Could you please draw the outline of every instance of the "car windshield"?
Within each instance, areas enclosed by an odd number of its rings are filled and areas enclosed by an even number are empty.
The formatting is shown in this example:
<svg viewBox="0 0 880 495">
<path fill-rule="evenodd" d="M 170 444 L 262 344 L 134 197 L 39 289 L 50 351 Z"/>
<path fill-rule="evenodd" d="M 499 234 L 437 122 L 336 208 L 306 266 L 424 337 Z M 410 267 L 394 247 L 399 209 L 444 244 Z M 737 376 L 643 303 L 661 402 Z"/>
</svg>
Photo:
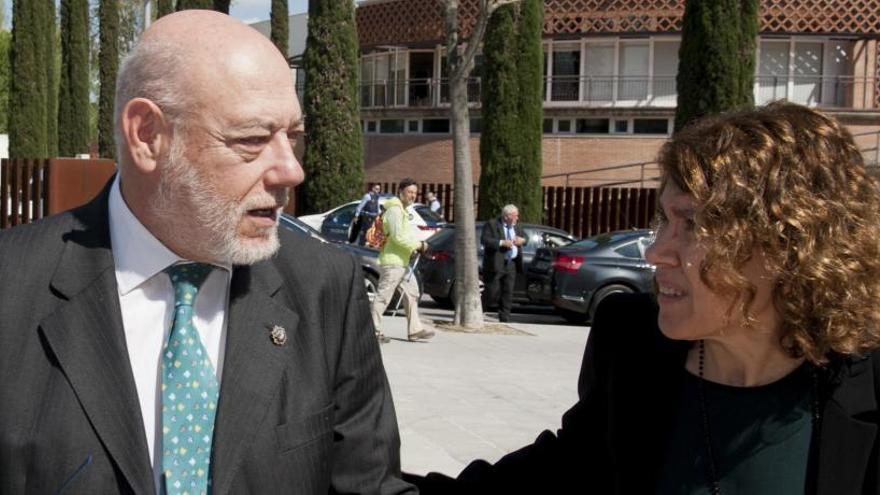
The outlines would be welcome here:
<svg viewBox="0 0 880 495">
<path fill-rule="evenodd" d="M 417 205 L 415 209 L 428 225 L 434 225 L 438 224 L 443 223 L 442 217 L 433 211 L 426 205 Z"/>
</svg>

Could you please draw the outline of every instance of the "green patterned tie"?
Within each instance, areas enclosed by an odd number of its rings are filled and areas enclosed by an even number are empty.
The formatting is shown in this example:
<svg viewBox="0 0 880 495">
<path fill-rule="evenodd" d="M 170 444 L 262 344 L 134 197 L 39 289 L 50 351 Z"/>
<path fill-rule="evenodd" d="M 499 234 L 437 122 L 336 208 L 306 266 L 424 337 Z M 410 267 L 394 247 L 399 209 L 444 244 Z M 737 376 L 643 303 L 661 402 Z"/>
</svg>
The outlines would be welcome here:
<svg viewBox="0 0 880 495">
<path fill-rule="evenodd" d="M 210 485 L 209 468 L 215 415 L 219 392 L 217 378 L 208 354 L 193 324 L 193 305 L 200 287 L 212 269 L 210 265 L 194 263 L 174 265 L 166 269 L 174 288 L 175 297 L 173 322 L 169 338 L 163 351 L 162 368 L 163 466 L 167 495 L 187 495 L 208 494 Z"/>
</svg>

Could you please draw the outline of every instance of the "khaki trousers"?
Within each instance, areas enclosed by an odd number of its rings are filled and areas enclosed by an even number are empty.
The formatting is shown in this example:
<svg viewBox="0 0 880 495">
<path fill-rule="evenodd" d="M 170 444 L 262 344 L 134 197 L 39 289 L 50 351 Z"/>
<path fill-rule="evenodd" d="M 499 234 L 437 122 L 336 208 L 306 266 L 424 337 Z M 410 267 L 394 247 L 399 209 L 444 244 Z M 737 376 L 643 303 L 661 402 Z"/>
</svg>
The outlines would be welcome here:
<svg viewBox="0 0 880 495">
<path fill-rule="evenodd" d="M 420 332 L 422 328 L 418 312 L 418 303 L 419 291 L 415 276 L 413 274 L 408 281 L 403 281 L 407 271 L 406 267 L 387 265 L 382 265 L 380 271 L 377 292 L 373 301 L 371 309 L 373 321 L 376 331 L 380 332 L 382 316 L 391 300 L 396 288 L 400 284 L 407 321 L 407 328 L 408 336 Z"/>
</svg>

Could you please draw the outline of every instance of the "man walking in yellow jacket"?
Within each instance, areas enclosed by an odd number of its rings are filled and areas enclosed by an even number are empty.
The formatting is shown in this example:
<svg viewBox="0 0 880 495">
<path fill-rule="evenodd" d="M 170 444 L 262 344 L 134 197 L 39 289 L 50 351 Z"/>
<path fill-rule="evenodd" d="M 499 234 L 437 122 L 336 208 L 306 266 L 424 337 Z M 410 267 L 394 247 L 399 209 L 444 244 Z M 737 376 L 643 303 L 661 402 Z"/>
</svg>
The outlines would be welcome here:
<svg viewBox="0 0 880 495">
<path fill-rule="evenodd" d="M 428 246 L 427 242 L 416 240 L 414 227 L 410 220 L 411 213 L 407 209 L 415 201 L 419 188 L 413 179 L 404 179 L 399 183 L 397 196 L 384 203 L 385 211 L 382 216 L 383 229 L 386 239 L 379 256 L 380 274 L 376 296 L 372 304 L 372 319 L 380 342 L 387 342 L 387 338 L 380 332 L 382 316 L 398 286 L 400 286 L 407 320 L 408 340 L 430 339 L 435 333 L 430 330 L 423 330 L 418 311 L 419 290 L 415 275 L 406 278 L 408 264 L 413 252 L 426 250 Z"/>
</svg>

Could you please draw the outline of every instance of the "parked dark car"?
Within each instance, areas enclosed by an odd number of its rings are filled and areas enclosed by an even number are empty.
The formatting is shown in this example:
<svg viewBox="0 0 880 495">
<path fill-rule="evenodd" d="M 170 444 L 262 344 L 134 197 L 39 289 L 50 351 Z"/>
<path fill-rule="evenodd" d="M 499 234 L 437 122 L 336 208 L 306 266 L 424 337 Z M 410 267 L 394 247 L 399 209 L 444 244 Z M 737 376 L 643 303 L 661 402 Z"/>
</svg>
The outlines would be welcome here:
<svg viewBox="0 0 880 495">
<path fill-rule="evenodd" d="M 328 240 L 319 232 L 304 222 L 295 217 L 285 214 L 281 214 L 279 222 L 280 226 L 296 233 L 309 236 L 327 244 L 329 248 L 338 248 L 350 253 L 359 260 L 364 271 L 366 288 L 369 300 L 372 302 L 378 286 L 379 271 L 378 250 L 363 246 L 341 242 L 332 242 Z M 396 293 L 389 306 L 390 310 L 396 306 L 400 293 Z"/>
<path fill-rule="evenodd" d="M 571 321 L 579 323 L 590 322 L 600 302 L 610 294 L 619 293 L 652 292 L 654 268 L 644 257 L 646 248 L 650 245 L 652 231 L 644 230 L 619 231 L 590 237 L 559 248 L 543 248 L 538 250 L 527 272 L 529 297 L 533 302 L 553 304 L 561 314 Z"/>
<path fill-rule="evenodd" d="M 452 306 L 455 280 L 455 242 L 454 227 L 449 225 L 428 240 L 430 246 L 419 265 L 419 273 L 423 291 L 440 304 L 446 306 Z M 528 241 L 523 250 L 523 263 L 524 271 L 528 269 L 537 250 L 546 246 L 558 247 L 570 244 L 576 240 L 566 231 L 545 225 L 531 224 L 522 224 Z M 514 291 L 514 301 L 529 303 L 529 299 L 526 293 L 526 274 L 519 274 L 517 278 Z M 478 265 L 482 271 L 483 248 L 479 242 L 484 222 L 476 222 L 476 233 Z"/>
</svg>

